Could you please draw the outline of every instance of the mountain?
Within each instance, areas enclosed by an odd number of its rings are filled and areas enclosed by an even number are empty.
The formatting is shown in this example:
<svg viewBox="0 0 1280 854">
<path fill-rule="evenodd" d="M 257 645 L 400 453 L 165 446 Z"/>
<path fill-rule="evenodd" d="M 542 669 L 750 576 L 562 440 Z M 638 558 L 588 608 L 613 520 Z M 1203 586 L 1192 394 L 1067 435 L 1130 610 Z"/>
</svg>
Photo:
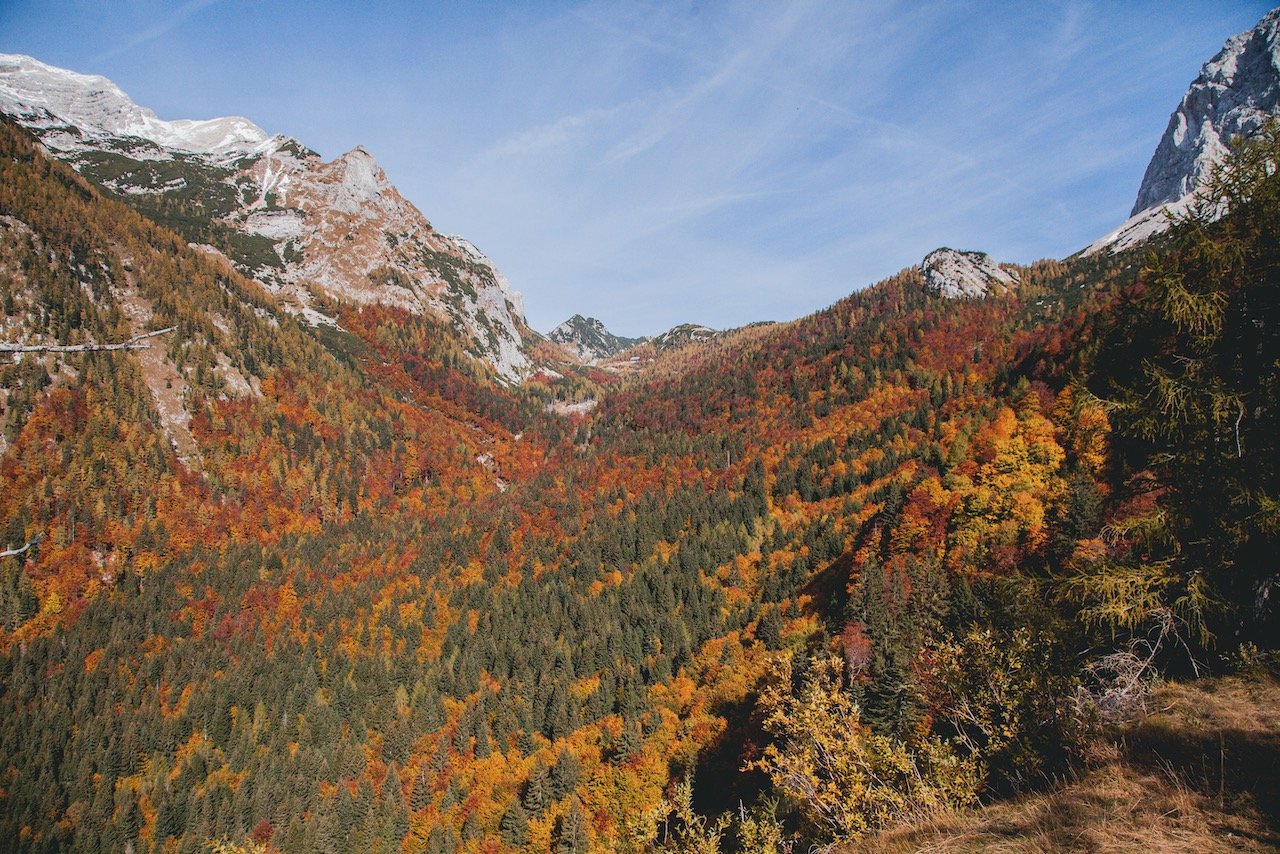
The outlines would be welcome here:
<svg viewBox="0 0 1280 854">
<path fill-rule="evenodd" d="M 659 352 L 682 348 L 690 344 L 703 343 L 713 340 L 723 333 L 702 325 L 691 323 L 684 323 L 653 337 L 649 340 Z"/>
<path fill-rule="evenodd" d="M 324 322 L 314 303 L 318 295 L 342 302 L 396 306 L 414 314 L 432 313 L 448 320 L 470 353 L 488 364 L 503 381 L 518 382 L 533 368 L 528 350 L 537 338 L 525 320 L 522 300 L 491 262 L 467 240 L 438 233 L 421 213 L 397 191 L 370 153 L 359 147 L 329 162 L 291 138 L 271 136 L 244 118 L 165 121 L 135 104 L 110 80 L 55 68 L 24 56 L 0 55 L 0 109 L 37 135 L 48 150 L 107 191 L 186 236 L 189 241 L 225 255 L 244 273 L 262 282 L 284 307 L 316 322 Z"/>
<path fill-rule="evenodd" d="M 625 338 L 613 335 L 596 319 L 575 315 L 548 334 L 549 339 L 564 346 L 574 359 L 586 365 L 601 365 L 614 372 L 633 373 L 653 365 L 658 357 L 696 345 L 700 345 L 723 340 L 732 334 L 772 325 L 772 321 L 755 323 L 737 329 L 717 330 L 694 323 L 683 323 L 653 337 Z"/>
<path fill-rule="evenodd" d="M 454 315 L 397 300 L 418 291 L 400 266 L 378 275 L 387 300 L 345 295 L 343 246 L 316 247 L 396 197 L 362 151 L 328 163 L 287 142 L 268 155 L 189 151 L 123 137 L 152 160 L 122 157 L 101 139 L 77 155 L 81 172 L 47 155 L 32 133 L 2 118 L 0 133 L 0 693 L 0 838 L 23 851 L 642 852 L 832 850 L 875 829 L 920 820 L 938 827 L 980 803 L 989 818 L 1006 798 L 1080 779 L 1116 751 L 1098 739 L 1150 709 L 1160 670 L 1268 666 L 1276 661 L 1280 479 L 1280 302 L 1275 299 L 1280 222 L 1280 133 L 1262 133 L 1229 162 L 1238 192 L 1220 220 L 1178 226 L 1148 251 L 1094 254 L 1009 268 L 980 253 L 947 250 L 799 319 L 720 333 L 688 323 L 661 336 L 673 348 L 624 378 L 587 368 L 516 385 L 468 356 Z M 1188 839 L 1182 818 L 1206 813 L 1223 848 L 1280 839 L 1267 770 L 1276 760 L 1271 690 L 1241 719 L 1223 691 L 1224 714 L 1197 716 L 1177 770 L 1213 768 L 1139 813 L 1168 832 L 1156 845 L 1113 820 L 1143 783 L 1106 788 L 1098 811 L 1114 839 L 1158 850 Z M 445 249 L 457 286 L 482 284 L 483 255 L 463 240 L 419 232 Z M 1066 825 L 1032 816 L 1028 849 L 1088 843 L 1075 810 Z M 315 262 L 239 225 L 253 216 L 305 238 Z M 288 281 L 289 265 L 306 263 L 330 285 Z M 1173 740 L 1164 720 L 1145 730 L 1162 757 Z M 1071 788 L 1047 807 L 1071 813 Z"/>
<path fill-rule="evenodd" d="M 81 74 L 49 66 L 28 56 L 0 54 L 0 109 L 39 134 L 49 148 L 60 151 L 86 151 L 115 146 L 125 151 L 133 150 L 138 159 L 164 158 L 166 150 L 194 153 L 225 163 L 259 152 L 273 144 L 265 132 L 245 118 L 233 117 L 199 121 L 188 120 L 162 121 L 152 111 L 134 104 L 114 83 L 104 77 Z"/>
<path fill-rule="evenodd" d="M 641 338 L 627 338 L 614 335 L 597 319 L 575 314 L 551 331 L 547 337 L 552 341 L 563 346 L 576 360 L 587 365 L 596 365 L 647 339 Z"/>
<path fill-rule="evenodd" d="M 1280 114 L 1280 7 L 1263 17 L 1253 29 L 1230 38 L 1220 52 L 1204 65 L 1174 112 L 1143 177 L 1131 215 L 1135 215 L 1162 204 L 1180 200 L 1208 180 L 1214 166 L 1224 159 L 1228 142 L 1238 136 L 1249 136 L 1270 117 Z"/>
<path fill-rule="evenodd" d="M 943 247 L 928 253 L 920 264 L 926 287 L 930 292 L 949 298 L 972 297 L 982 297 L 994 293 L 1001 293 L 1018 283 L 1018 273 L 1009 271 L 995 262 L 988 254 L 974 251 L 962 251 Z"/>
<path fill-rule="evenodd" d="M 1088 254 L 1109 246 L 1113 251 L 1131 247 L 1169 227 L 1166 212 L 1185 213 L 1196 191 L 1208 181 L 1216 164 L 1222 161 L 1232 138 L 1251 135 L 1270 117 L 1280 116 L 1280 7 L 1265 15 L 1252 29 L 1229 38 L 1219 52 L 1205 64 L 1176 107 L 1147 167 L 1128 221 L 1083 250 Z"/>
</svg>

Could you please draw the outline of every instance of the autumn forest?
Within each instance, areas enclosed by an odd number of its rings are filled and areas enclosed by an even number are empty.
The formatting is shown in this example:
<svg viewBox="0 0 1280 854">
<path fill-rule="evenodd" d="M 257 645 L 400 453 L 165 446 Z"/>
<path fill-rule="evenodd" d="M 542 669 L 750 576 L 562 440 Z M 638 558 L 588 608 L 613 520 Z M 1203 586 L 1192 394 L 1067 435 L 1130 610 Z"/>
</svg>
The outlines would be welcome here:
<svg viewBox="0 0 1280 854">
<path fill-rule="evenodd" d="M 45 155 L 24 129 L 0 123 L 0 340 L 46 342 L 47 349 L 5 354 L 0 389 L 0 838 L 19 851 L 628 852 L 796 852 L 1049 786 L 1085 763 L 1089 745 L 1156 677 L 1224 673 L 1274 657 L 1280 520 L 1280 134 L 1274 126 L 1236 148 L 1204 198 L 1167 233 L 1135 249 L 1020 266 L 1016 285 L 980 298 L 935 294 L 913 267 L 798 321 L 756 326 L 672 351 L 632 375 L 568 366 L 517 385 L 498 380 L 437 317 L 316 295 L 337 326 L 307 325 L 218 254 L 190 246 L 219 240 L 187 211 L 113 194 Z M 128 349 L 73 349 L 165 330 Z M 563 414 L 553 403 L 589 398 L 599 406 Z"/>
</svg>

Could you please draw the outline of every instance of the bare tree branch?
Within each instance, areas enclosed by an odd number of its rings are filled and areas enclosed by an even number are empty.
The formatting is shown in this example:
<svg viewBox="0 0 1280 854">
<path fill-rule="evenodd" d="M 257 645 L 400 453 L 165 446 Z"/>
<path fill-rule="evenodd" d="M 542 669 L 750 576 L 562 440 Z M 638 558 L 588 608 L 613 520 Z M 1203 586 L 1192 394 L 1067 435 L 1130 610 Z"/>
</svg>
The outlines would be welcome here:
<svg viewBox="0 0 1280 854">
<path fill-rule="evenodd" d="M 39 344 L 29 345 L 0 342 L 0 353 L 32 353 L 49 352 L 66 353 L 77 352 L 149 349 L 151 344 L 142 342 L 146 339 L 158 336 L 176 330 L 176 325 L 167 328 L 136 335 L 123 342 L 107 344 L 89 343 L 74 345 L 47 345 Z"/>
</svg>

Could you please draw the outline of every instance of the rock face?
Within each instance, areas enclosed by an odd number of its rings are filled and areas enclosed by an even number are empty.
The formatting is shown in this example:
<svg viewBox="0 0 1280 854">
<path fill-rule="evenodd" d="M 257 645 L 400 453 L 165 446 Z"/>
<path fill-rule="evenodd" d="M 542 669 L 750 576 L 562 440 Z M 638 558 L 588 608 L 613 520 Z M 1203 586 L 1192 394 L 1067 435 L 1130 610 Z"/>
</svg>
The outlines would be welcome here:
<svg viewBox="0 0 1280 854">
<path fill-rule="evenodd" d="M 1147 168 L 1129 220 L 1083 250 L 1086 255 L 1105 249 L 1116 251 L 1131 247 L 1167 229 L 1172 215 L 1184 213 L 1227 151 L 1227 144 L 1233 137 L 1254 133 L 1269 117 L 1280 116 L 1280 7 L 1264 16 L 1253 29 L 1228 39 L 1221 51 L 1204 65 L 1176 108 Z"/>
<path fill-rule="evenodd" d="M 646 339 L 624 338 L 613 334 L 597 319 L 576 314 L 562 323 L 549 333 L 548 338 L 562 347 L 577 361 L 589 365 L 597 365 Z"/>
<path fill-rule="evenodd" d="M 718 338 L 723 332 L 704 326 L 692 323 L 684 323 L 656 336 L 650 340 L 658 352 L 681 348 L 690 344 L 707 342 Z"/>
<path fill-rule="evenodd" d="M 980 298 L 992 293 L 998 293 L 1017 284 L 1019 280 L 1017 274 L 1004 269 L 987 254 L 975 251 L 962 251 L 943 247 L 928 253 L 920 264 L 927 289 L 932 293 L 951 298 Z"/>
<path fill-rule="evenodd" d="M 527 328 L 522 299 L 483 254 L 466 239 L 438 233 L 415 207 L 401 196 L 369 152 L 359 147 L 327 163 L 314 154 L 283 147 L 265 152 L 241 168 L 240 176 L 248 175 L 257 197 L 224 217 L 242 231 L 270 239 L 282 261 L 278 271 L 262 270 L 256 275 L 300 306 L 308 305 L 308 287 L 317 286 L 326 294 L 351 302 L 392 304 L 416 313 L 427 309 L 450 319 L 472 351 L 507 381 L 520 380 L 532 366 L 523 349 Z"/>
<path fill-rule="evenodd" d="M 1271 116 L 1280 114 L 1280 7 L 1267 14 L 1254 29 L 1231 38 L 1214 58 L 1205 64 L 1172 115 L 1143 178 L 1131 215 L 1183 198 L 1207 180 L 1214 165 L 1222 159 L 1232 138 L 1253 133 Z"/>
<path fill-rule="evenodd" d="M 0 55 L 0 108 L 36 134 L 50 152 L 119 197 L 136 201 L 163 196 L 193 207 L 209 219 L 211 231 L 222 234 L 229 259 L 276 294 L 284 306 L 314 323 L 320 315 L 312 309 L 313 290 L 347 302 L 392 304 L 414 313 L 433 312 L 451 322 L 467 349 L 507 382 L 518 382 L 533 369 L 525 344 L 531 333 L 524 316 L 523 301 L 488 259 L 467 240 L 438 233 L 418 209 L 400 195 L 372 156 L 360 146 L 328 163 L 293 139 L 269 135 L 243 118 L 167 122 L 135 104 L 109 80 L 54 68 L 24 56 Z"/>
</svg>

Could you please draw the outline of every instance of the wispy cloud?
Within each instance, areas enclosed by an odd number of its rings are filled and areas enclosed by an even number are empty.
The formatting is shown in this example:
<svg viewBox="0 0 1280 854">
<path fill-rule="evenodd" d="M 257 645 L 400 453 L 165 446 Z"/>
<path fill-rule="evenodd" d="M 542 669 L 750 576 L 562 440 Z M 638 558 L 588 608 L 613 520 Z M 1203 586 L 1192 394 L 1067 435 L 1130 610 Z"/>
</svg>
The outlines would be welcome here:
<svg viewBox="0 0 1280 854">
<path fill-rule="evenodd" d="M 318 3 L 301 16 L 290 4 L 217 5 L 218 0 L 136 0 L 89 13 L 83 0 L 46 0 L 42 11 L 0 12 L 14 47 L 56 44 L 53 54 L 84 71 L 133 73 L 125 88 L 164 67 L 163 100 L 144 104 L 173 112 L 211 116 L 199 103 L 246 115 L 331 154 L 360 142 L 379 156 L 392 179 L 440 228 L 467 234 L 523 289 L 533 325 L 548 329 L 576 310 L 596 314 L 625 333 L 653 332 L 690 318 L 715 326 L 805 314 L 912 262 L 940 243 L 986 250 L 1013 261 L 1073 251 L 1122 220 L 1169 110 L 1204 58 L 1267 10 L 1270 0 L 1133 0 L 1124 4 L 1079 0 L 992 4 L 890 0 L 791 0 L 787 2 L 667 0 L 576 0 L 569 4 L 434 4 L 387 0 L 373 13 L 352 4 Z"/>
<path fill-rule="evenodd" d="M 547 156 L 572 144 L 591 132 L 593 127 L 616 116 L 622 108 L 616 107 L 607 109 L 595 108 L 586 110 L 518 131 L 497 141 L 478 154 L 474 160 L 481 162 L 493 162 L 515 157 L 532 157 Z"/>
<path fill-rule="evenodd" d="M 109 50 L 102 53 L 93 58 L 93 63 L 101 63 L 116 57 L 129 53 L 145 43 L 158 39 L 199 12 L 223 1 L 221 0 L 190 0 L 154 24 Z"/>
</svg>

